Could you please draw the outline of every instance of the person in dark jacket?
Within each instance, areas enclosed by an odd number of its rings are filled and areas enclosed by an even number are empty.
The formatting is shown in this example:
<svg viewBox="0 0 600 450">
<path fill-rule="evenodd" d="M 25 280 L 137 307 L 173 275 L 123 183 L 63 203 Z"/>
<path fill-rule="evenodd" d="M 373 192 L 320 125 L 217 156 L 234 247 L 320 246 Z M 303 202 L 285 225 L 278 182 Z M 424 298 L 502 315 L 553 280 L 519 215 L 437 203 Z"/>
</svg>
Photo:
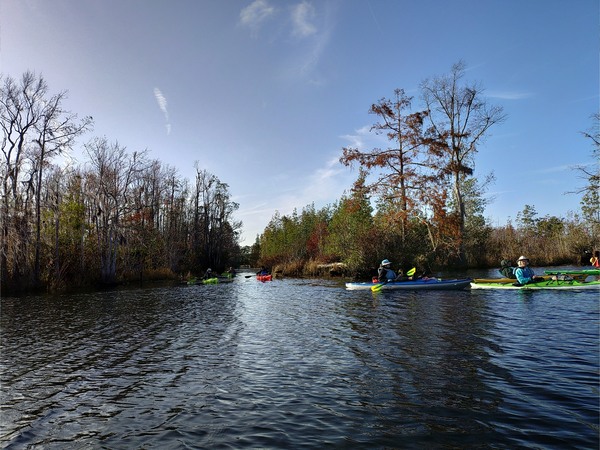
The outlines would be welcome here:
<svg viewBox="0 0 600 450">
<path fill-rule="evenodd" d="M 516 279 L 516 277 L 514 273 L 516 268 L 512 266 L 512 264 L 510 260 L 504 259 L 501 262 L 501 267 L 499 270 L 502 275 L 506 278 L 512 279 Z"/>
</svg>

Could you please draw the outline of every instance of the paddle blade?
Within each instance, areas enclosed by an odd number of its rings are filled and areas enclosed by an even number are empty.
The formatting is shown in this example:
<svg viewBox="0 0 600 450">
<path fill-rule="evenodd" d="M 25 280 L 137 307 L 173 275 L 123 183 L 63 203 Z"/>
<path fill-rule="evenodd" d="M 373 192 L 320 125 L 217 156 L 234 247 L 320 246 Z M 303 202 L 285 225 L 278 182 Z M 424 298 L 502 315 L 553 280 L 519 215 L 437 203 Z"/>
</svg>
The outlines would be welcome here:
<svg viewBox="0 0 600 450">
<path fill-rule="evenodd" d="M 415 274 L 416 270 L 416 268 L 414 267 L 408 271 L 406 275 L 409 276 L 411 276 Z"/>
<path fill-rule="evenodd" d="M 380 291 L 383 285 L 383 283 L 378 283 L 380 284 L 375 284 L 375 285 L 371 287 L 371 289 L 373 292 L 377 292 Z"/>
</svg>

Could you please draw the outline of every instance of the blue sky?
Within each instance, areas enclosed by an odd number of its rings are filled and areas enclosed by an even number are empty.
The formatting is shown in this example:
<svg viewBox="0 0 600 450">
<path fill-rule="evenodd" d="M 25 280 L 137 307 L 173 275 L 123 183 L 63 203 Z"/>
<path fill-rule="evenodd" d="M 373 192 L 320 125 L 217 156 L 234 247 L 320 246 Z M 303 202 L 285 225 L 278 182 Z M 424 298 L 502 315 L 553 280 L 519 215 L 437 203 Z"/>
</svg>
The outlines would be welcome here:
<svg viewBox="0 0 600 450">
<path fill-rule="evenodd" d="M 0 72 L 18 79 L 27 69 L 43 75 L 53 93 L 68 90 L 67 108 L 80 116 L 93 115 L 96 124 L 92 136 L 105 136 L 132 151 L 150 150 L 150 156 L 178 169 L 182 177 L 193 180 L 195 161 L 229 185 L 233 199 L 241 205 L 235 217 L 244 223 L 243 244 L 252 244 L 277 210 L 283 215 L 312 203 L 318 208 L 338 200 L 351 186 L 358 173 L 338 163 L 342 147 L 352 145 L 366 150 L 387 145 L 368 131 L 376 118 L 368 113 L 371 104 L 401 88 L 414 97 L 413 106 L 418 107 L 418 85 L 425 79 L 449 73 L 452 65 L 462 59 L 467 65 L 466 81 L 481 82 L 489 103 L 502 106 L 509 119 L 492 129 L 476 158 L 475 176 L 482 179 L 493 170 L 496 180 L 489 190 L 494 199 L 485 212 L 494 225 L 503 225 L 527 204 L 535 206 L 539 216 L 554 215 L 561 217 L 579 209 L 579 196 L 566 194 L 585 184 L 572 166 L 592 163 L 591 143 L 579 134 L 593 127 L 591 115 L 599 111 L 599 28 L 600 8 L 598 0 L 289 0 L 0 0 Z"/>
</svg>

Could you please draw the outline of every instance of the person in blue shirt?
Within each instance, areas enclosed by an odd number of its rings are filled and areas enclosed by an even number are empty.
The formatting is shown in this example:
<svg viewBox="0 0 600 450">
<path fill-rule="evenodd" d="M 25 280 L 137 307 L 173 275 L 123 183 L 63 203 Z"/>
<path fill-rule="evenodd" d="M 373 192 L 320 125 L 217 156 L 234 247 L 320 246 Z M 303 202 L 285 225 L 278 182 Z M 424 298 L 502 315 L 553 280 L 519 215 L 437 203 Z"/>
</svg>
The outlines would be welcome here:
<svg viewBox="0 0 600 450">
<path fill-rule="evenodd" d="M 517 279 L 518 283 L 523 284 L 533 283 L 535 282 L 542 281 L 545 279 L 542 277 L 536 276 L 534 272 L 529 265 L 529 259 L 522 255 L 517 261 L 518 266 L 515 270 L 514 273 Z"/>
<path fill-rule="evenodd" d="M 384 259 L 381 263 L 380 267 L 378 269 L 378 278 L 379 282 L 392 281 L 396 279 L 396 274 L 391 268 L 391 263 L 388 259 Z"/>
</svg>

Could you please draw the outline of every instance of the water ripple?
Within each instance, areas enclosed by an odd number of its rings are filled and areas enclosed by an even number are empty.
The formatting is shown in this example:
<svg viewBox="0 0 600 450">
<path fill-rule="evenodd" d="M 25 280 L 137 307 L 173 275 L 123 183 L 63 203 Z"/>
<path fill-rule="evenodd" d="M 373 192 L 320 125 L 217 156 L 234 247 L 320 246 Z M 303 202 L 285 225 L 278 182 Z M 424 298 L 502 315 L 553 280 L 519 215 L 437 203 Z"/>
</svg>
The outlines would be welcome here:
<svg viewBox="0 0 600 450">
<path fill-rule="evenodd" d="M 69 296 L 2 299 L 0 371 L 1 392 L 0 444 L 4 448 L 298 448 L 344 447 L 353 448 L 495 448 L 542 447 L 598 448 L 599 308 L 595 293 L 552 293 L 490 292 L 435 292 L 427 293 L 346 291 L 337 283 L 308 280 L 279 280 L 268 284 L 240 277 L 230 284 L 129 290 Z"/>
</svg>

